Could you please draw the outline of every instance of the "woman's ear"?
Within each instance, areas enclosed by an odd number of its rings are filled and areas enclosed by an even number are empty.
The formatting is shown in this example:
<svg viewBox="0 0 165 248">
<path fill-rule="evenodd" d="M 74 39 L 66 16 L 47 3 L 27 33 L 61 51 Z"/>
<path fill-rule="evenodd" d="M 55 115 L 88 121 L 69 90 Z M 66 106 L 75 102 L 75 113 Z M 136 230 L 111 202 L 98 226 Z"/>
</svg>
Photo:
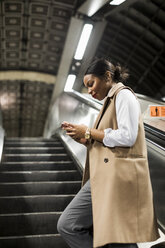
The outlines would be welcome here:
<svg viewBox="0 0 165 248">
<path fill-rule="evenodd" d="M 110 81 L 112 78 L 111 79 L 111 75 L 110 71 L 106 71 L 105 75 L 105 79 L 106 81 Z"/>
</svg>

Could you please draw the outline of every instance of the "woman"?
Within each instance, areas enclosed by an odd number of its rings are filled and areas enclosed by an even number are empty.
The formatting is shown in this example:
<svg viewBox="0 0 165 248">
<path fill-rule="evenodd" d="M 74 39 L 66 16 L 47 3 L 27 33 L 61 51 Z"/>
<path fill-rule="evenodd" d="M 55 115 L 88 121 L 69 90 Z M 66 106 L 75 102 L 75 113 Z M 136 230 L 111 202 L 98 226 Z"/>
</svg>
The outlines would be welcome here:
<svg viewBox="0 0 165 248">
<path fill-rule="evenodd" d="M 58 230 L 70 247 L 75 248 L 82 248 L 101 247 L 110 244 L 108 247 L 125 248 L 133 248 L 137 247 L 136 243 L 155 241 L 159 236 L 156 222 L 154 214 L 152 190 L 150 181 L 143 123 L 141 117 L 139 104 L 133 91 L 122 83 L 127 79 L 128 75 L 126 71 L 118 65 L 116 66 L 104 59 L 96 59 L 88 68 L 85 73 L 84 80 L 84 84 L 88 89 L 88 93 L 98 100 L 105 99 L 104 104 L 100 112 L 93 128 L 89 129 L 86 125 L 77 125 L 69 123 L 64 123 L 63 127 L 69 136 L 78 142 L 87 145 L 87 159 L 83 179 L 83 186 L 79 192 L 63 212 L 58 222 Z M 93 233 L 90 232 L 93 224 Z"/>
</svg>

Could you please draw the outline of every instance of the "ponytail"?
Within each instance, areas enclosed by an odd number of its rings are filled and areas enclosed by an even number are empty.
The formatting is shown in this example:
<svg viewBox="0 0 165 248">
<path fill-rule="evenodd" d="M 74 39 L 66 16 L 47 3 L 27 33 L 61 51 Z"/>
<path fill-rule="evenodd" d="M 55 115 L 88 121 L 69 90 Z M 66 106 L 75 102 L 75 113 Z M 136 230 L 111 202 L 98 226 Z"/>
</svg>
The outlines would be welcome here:
<svg viewBox="0 0 165 248">
<path fill-rule="evenodd" d="M 106 79 L 106 72 L 109 71 L 111 75 L 113 81 L 117 83 L 120 82 L 124 82 L 128 79 L 129 75 L 128 70 L 125 68 L 120 66 L 120 64 L 117 64 L 116 66 L 109 61 L 105 59 L 101 58 L 102 59 L 96 59 L 90 64 L 86 70 L 85 75 L 90 74 L 92 74 L 100 78 L 102 78 Z"/>
</svg>

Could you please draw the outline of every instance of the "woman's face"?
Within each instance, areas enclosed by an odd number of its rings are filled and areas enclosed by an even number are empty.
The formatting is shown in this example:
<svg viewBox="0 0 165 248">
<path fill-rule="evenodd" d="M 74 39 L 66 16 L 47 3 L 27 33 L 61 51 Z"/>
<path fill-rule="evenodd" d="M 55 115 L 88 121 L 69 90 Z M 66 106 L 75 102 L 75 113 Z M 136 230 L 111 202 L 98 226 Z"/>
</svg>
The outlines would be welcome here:
<svg viewBox="0 0 165 248">
<path fill-rule="evenodd" d="M 84 76 L 84 83 L 85 87 L 89 88 L 88 89 L 88 93 L 92 95 L 95 99 L 102 100 L 105 98 L 109 91 L 112 86 L 111 81 L 106 81 L 97 77 L 92 74 L 88 74 Z"/>
</svg>

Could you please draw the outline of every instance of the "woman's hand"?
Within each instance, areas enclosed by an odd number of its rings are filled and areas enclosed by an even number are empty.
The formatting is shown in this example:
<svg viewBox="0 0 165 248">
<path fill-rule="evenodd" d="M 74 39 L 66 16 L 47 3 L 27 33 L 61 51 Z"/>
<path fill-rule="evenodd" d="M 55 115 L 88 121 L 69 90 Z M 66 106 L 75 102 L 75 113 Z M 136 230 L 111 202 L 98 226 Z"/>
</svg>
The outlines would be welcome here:
<svg viewBox="0 0 165 248">
<path fill-rule="evenodd" d="M 66 134 L 68 135 L 76 141 L 82 144 L 86 144 L 85 145 L 89 144 L 88 140 L 85 139 L 85 133 L 88 127 L 82 124 L 80 125 L 72 124 L 67 122 L 63 122 L 62 127 L 62 129 L 66 130 Z M 103 142 L 104 134 L 104 130 L 100 130 L 92 128 L 91 130 L 90 128 L 91 137 L 92 139 L 97 141 L 99 142 Z"/>
<path fill-rule="evenodd" d="M 76 140 L 76 139 L 81 141 L 80 139 L 84 138 L 83 139 L 84 139 L 85 135 L 85 133 L 88 127 L 84 125 L 83 124 L 79 125 L 68 123 L 66 124 L 68 125 L 63 125 L 62 127 L 65 131 L 66 129 L 66 134 L 68 135 L 72 138 Z M 84 144 L 84 140 L 83 140 L 82 141 Z"/>
<path fill-rule="evenodd" d="M 77 125 L 66 122 L 63 122 L 61 126 L 62 129 L 65 130 L 66 130 L 66 134 L 68 135 L 77 142 L 84 145 L 87 145 L 88 141 L 83 137 L 85 137 L 85 133 L 87 128 L 87 126 L 83 125 Z"/>
</svg>

